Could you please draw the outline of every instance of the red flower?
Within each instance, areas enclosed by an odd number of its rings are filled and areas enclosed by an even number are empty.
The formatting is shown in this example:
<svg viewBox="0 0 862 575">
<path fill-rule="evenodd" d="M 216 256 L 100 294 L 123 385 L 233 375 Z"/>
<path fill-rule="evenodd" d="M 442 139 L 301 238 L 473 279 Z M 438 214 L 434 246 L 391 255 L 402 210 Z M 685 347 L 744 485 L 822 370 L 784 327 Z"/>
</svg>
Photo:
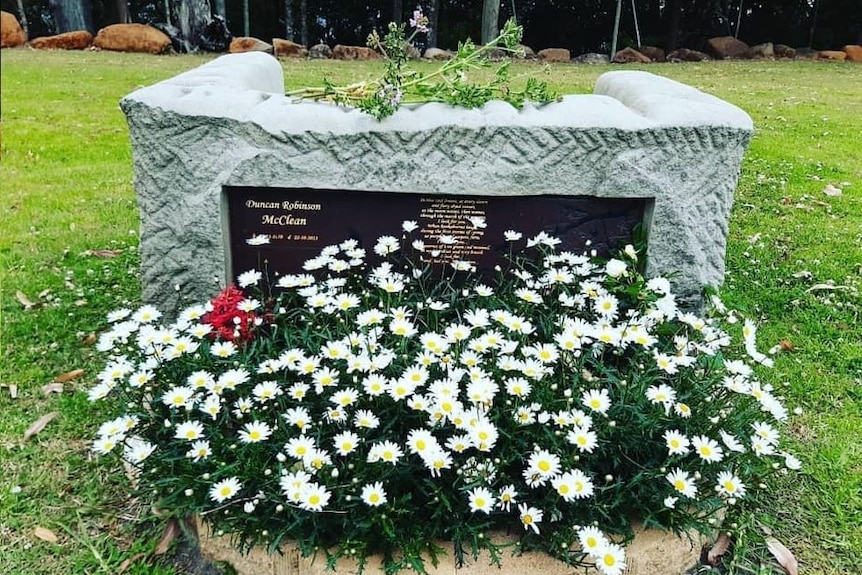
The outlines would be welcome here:
<svg viewBox="0 0 862 575">
<path fill-rule="evenodd" d="M 235 342 L 247 341 L 253 338 L 252 328 L 257 317 L 253 312 L 249 312 L 239 309 L 238 304 L 246 299 L 243 292 L 231 284 L 211 301 L 212 311 L 203 316 L 202 323 L 208 324 L 213 327 L 213 335 L 222 339 Z"/>
</svg>

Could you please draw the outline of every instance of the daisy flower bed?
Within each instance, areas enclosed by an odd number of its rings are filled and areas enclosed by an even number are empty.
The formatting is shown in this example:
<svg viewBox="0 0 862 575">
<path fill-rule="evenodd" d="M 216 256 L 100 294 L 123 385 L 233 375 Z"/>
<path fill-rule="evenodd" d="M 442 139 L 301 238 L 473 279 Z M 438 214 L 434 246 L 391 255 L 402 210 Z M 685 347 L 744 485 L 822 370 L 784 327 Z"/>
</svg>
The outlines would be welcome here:
<svg viewBox="0 0 862 575">
<path fill-rule="evenodd" d="M 191 306 L 169 323 L 151 306 L 113 312 L 98 345 L 108 358 L 89 399 L 115 402 L 125 413 L 101 426 L 92 448 L 100 454 L 115 454 L 136 469 L 136 491 L 169 517 L 200 517 L 213 533 L 230 535 L 240 552 L 261 546 L 272 553 L 291 542 L 306 556 L 323 554 L 329 567 L 348 557 L 362 569 L 370 555 L 379 555 L 386 574 L 406 569 L 422 572 L 446 553 L 457 564 L 482 552 L 505 567 L 507 553 L 538 549 L 571 566 L 590 566 L 604 575 L 623 573 L 633 521 L 679 533 L 715 533 L 719 517 L 734 518 L 753 491 L 766 489 L 769 475 L 799 468 L 799 461 L 780 447 L 781 428 L 788 415 L 778 396 L 755 375 L 772 360 L 755 348 L 756 326 L 712 297 L 704 316 L 679 309 L 667 278 L 646 279 L 638 272 L 638 252 L 630 246 L 610 260 L 558 250 L 559 240 L 542 233 L 532 239 L 507 231 L 510 252 L 493 273 L 479 273 L 466 261 L 443 268 L 422 263 L 429 255 L 412 222 L 404 222 L 397 234 L 380 238 L 369 250 L 352 239 L 325 248 L 297 274 L 279 276 L 252 269 L 206 304 Z M 504 543 L 490 535 L 503 531 L 515 536 Z"/>
</svg>

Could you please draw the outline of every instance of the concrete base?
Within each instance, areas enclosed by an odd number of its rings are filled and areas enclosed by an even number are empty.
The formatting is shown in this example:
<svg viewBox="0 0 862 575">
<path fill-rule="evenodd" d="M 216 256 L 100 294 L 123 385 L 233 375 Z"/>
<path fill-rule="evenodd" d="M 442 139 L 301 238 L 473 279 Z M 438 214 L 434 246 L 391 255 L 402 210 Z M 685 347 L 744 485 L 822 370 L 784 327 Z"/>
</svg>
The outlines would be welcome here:
<svg viewBox="0 0 862 575">
<path fill-rule="evenodd" d="M 635 527 L 635 540 L 626 547 L 627 575 L 681 575 L 687 570 L 698 565 L 702 546 L 706 540 L 694 534 L 692 539 L 677 537 L 671 533 L 657 530 Z M 237 575 L 324 575 L 334 573 L 326 570 L 325 557 L 303 558 L 297 548 L 289 545 L 282 548 L 283 555 L 268 555 L 263 549 L 255 549 L 246 555 L 241 555 L 231 545 L 228 537 L 213 537 L 205 527 L 201 527 L 201 552 L 206 559 L 226 562 L 236 569 Z M 537 552 L 529 552 L 516 555 L 505 553 L 502 558 L 502 569 L 492 564 L 486 556 L 480 556 L 478 560 L 471 560 L 460 568 L 456 567 L 450 553 L 439 558 L 439 566 L 425 565 L 430 575 L 572 575 L 574 569 L 547 555 Z M 363 573 L 367 575 L 383 575 L 381 557 L 372 557 L 367 564 Z M 340 561 L 336 567 L 335 575 L 355 575 L 357 571 L 356 565 L 346 561 Z M 440 547 L 447 549 L 451 547 L 441 542 Z M 411 571 L 405 570 L 403 575 L 409 575 Z"/>
</svg>

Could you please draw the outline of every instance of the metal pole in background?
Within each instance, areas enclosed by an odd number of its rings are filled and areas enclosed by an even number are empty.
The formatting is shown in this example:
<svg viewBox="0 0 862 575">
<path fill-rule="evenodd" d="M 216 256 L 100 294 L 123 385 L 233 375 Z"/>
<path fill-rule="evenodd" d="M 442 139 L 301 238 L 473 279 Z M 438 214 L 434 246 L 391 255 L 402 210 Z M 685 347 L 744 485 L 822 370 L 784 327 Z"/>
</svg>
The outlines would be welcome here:
<svg viewBox="0 0 862 575">
<path fill-rule="evenodd" d="M 632 6 L 634 21 L 635 30 L 636 34 L 637 46 L 640 47 L 641 45 L 641 36 L 640 36 L 638 20 L 637 15 L 636 1 L 632 0 Z"/>
<path fill-rule="evenodd" d="M 610 58 L 612 61 L 616 53 L 616 49 L 618 36 L 618 32 L 621 13 L 622 0 L 617 0 L 616 12 L 615 19 L 614 30 L 613 32 Z"/>
</svg>

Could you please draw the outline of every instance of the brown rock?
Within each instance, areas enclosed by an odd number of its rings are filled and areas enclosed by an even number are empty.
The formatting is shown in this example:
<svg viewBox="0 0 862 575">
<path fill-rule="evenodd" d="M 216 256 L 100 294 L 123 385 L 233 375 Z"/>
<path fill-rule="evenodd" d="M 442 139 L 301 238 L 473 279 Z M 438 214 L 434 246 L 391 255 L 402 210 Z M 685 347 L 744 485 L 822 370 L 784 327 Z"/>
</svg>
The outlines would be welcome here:
<svg viewBox="0 0 862 575">
<path fill-rule="evenodd" d="M 16 17 L 11 13 L 0 10 L 0 48 L 13 47 L 23 45 L 26 41 L 25 35 Z"/>
<path fill-rule="evenodd" d="M 751 47 L 751 53 L 753 58 L 764 59 L 771 59 L 775 57 L 775 53 L 774 46 L 771 42 L 755 45 Z"/>
<path fill-rule="evenodd" d="M 702 52 L 685 48 L 681 48 L 671 52 L 667 56 L 667 60 L 673 62 L 697 62 L 710 60 L 710 56 Z"/>
<path fill-rule="evenodd" d="M 846 59 L 850 61 L 858 62 L 862 62 L 862 45 L 847 45 L 843 47 L 843 51 L 847 54 Z"/>
<path fill-rule="evenodd" d="M 706 52 L 718 59 L 746 59 L 751 57 L 751 51 L 748 45 L 741 41 L 731 36 L 720 37 L 712 38 L 706 41 Z"/>
<path fill-rule="evenodd" d="M 547 48 L 539 51 L 537 54 L 539 60 L 546 62 L 563 62 L 568 63 L 571 59 L 571 55 L 569 49 L 555 48 Z"/>
<path fill-rule="evenodd" d="M 49 36 L 36 38 L 30 41 L 30 46 L 36 49 L 63 50 L 82 50 L 87 48 L 92 44 L 93 36 L 89 31 L 83 30 L 59 34 L 54 36 Z"/>
<path fill-rule="evenodd" d="M 273 38 L 272 44 L 275 56 L 281 58 L 305 58 L 308 54 L 308 50 L 300 44 L 287 40 L 279 38 Z"/>
<path fill-rule="evenodd" d="M 796 50 L 788 45 L 780 44 L 774 44 L 774 54 L 776 58 L 795 58 L 796 54 Z"/>
<path fill-rule="evenodd" d="M 633 48 L 629 47 L 626 47 L 615 54 L 612 62 L 625 64 L 630 63 L 650 63 L 651 59 Z"/>
<path fill-rule="evenodd" d="M 238 53 L 258 51 L 273 54 L 274 50 L 273 45 L 272 45 L 254 37 L 235 37 L 231 42 L 228 49 L 229 53 Z"/>
<path fill-rule="evenodd" d="M 332 49 L 326 44 L 321 43 L 313 46 L 309 49 L 309 58 L 314 59 L 332 59 Z"/>
<path fill-rule="evenodd" d="M 843 51 L 822 50 L 817 53 L 817 59 L 820 60 L 843 61 L 847 58 L 847 53 Z"/>
<path fill-rule="evenodd" d="M 637 51 L 646 56 L 653 62 L 666 62 L 666 54 L 664 50 L 658 47 L 650 46 L 637 46 Z"/>
<path fill-rule="evenodd" d="M 171 48 L 171 41 L 167 35 L 155 28 L 142 24 L 133 23 L 129 24 L 116 24 L 107 26 L 99 30 L 93 42 L 93 46 L 105 50 L 159 54 L 166 52 Z"/>
<path fill-rule="evenodd" d="M 448 60 L 453 58 L 453 54 L 449 51 L 438 48 L 429 48 L 424 51 L 423 58 L 433 60 Z"/>
<path fill-rule="evenodd" d="M 374 60 L 382 58 L 380 54 L 368 47 L 341 45 L 336 45 L 332 51 L 332 58 L 340 60 Z"/>
</svg>

